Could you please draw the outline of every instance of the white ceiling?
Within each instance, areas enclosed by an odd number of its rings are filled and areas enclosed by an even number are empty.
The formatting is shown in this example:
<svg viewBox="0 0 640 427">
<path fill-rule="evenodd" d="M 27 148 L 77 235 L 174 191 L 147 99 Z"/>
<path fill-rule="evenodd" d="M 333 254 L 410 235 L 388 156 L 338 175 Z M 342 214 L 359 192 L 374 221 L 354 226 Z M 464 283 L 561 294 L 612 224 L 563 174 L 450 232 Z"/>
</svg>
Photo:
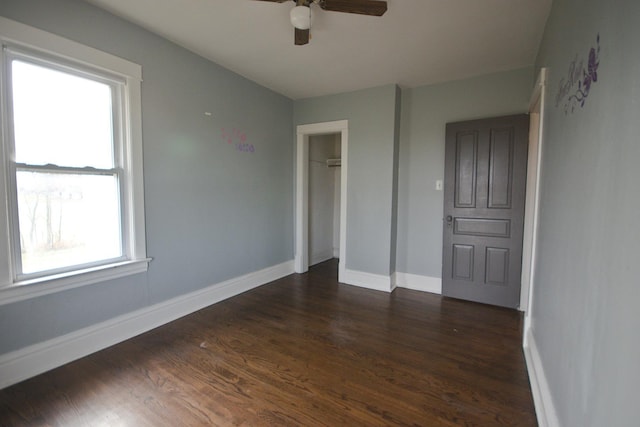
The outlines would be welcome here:
<svg viewBox="0 0 640 427">
<path fill-rule="evenodd" d="M 304 46 L 295 46 L 289 16 L 293 2 L 277 3 L 249 0 L 86 0 L 168 39 L 245 77 L 293 99 L 298 99 L 344 92 L 394 83 L 404 87 L 413 87 L 529 66 L 534 62 L 552 0 L 388 0 L 388 11 L 383 17 L 375 17 L 324 11 L 315 6 L 311 43 Z"/>
</svg>

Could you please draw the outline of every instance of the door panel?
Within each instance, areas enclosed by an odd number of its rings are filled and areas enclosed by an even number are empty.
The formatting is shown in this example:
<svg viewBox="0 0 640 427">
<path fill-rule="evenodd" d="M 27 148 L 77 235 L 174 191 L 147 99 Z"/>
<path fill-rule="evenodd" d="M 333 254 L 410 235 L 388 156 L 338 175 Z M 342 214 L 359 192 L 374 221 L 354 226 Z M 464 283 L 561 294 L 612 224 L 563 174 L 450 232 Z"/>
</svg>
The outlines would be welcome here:
<svg viewBox="0 0 640 427">
<path fill-rule="evenodd" d="M 463 235 L 470 235 L 494 237 L 503 237 L 508 238 L 510 235 L 510 221 L 502 219 L 462 218 L 454 218 L 454 234 Z"/>
<path fill-rule="evenodd" d="M 444 222 L 443 235 L 443 295 L 485 303 L 515 308 L 519 305 L 522 244 L 529 120 L 527 114 L 497 118 L 448 124 L 446 131 Z"/>
<path fill-rule="evenodd" d="M 489 195 L 488 208 L 494 208 L 507 209 L 511 208 L 511 179 L 513 163 L 513 147 L 514 141 L 512 129 L 491 130 L 491 141 L 489 149 Z"/>
<path fill-rule="evenodd" d="M 466 280 L 471 281 L 473 280 L 474 262 L 474 247 L 467 245 L 459 245 L 455 244 L 453 247 L 453 277 L 458 280 Z"/>
<path fill-rule="evenodd" d="M 486 263 L 485 270 L 485 282 L 489 284 L 502 285 L 507 285 L 508 281 L 508 268 L 509 250 L 502 248 L 493 248 L 487 247 L 485 258 Z"/>
<path fill-rule="evenodd" d="M 459 208 L 470 208 L 475 207 L 476 199 L 476 186 L 477 146 L 477 133 L 472 132 L 468 133 L 461 133 L 456 140 L 456 180 L 455 205 Z"/>
</svg>

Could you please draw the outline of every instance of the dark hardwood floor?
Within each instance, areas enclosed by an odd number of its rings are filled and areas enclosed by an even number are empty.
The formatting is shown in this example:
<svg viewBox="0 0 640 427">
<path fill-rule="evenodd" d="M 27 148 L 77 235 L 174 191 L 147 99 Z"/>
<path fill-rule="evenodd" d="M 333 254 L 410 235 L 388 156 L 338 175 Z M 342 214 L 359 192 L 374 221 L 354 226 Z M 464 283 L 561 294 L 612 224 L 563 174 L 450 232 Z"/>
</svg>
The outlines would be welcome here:
<svg viewBox="0 0 640 427">
<path fill-rule="evenodd" d="M 308 274 L 290 276 L 220 303 L 132 339 L 29 380 L 0 391 L 0 425 L 93 426 L 297 425 L 312 426 L 404 425 L 417 426 L 536 426 L 536 419 L 521 344 L 521 315 L 516 311 L 444 298 L 436 295 L 401 289 L 390 294 L 337 284 L 335 260 L 313 267 Z"/>
</svg>

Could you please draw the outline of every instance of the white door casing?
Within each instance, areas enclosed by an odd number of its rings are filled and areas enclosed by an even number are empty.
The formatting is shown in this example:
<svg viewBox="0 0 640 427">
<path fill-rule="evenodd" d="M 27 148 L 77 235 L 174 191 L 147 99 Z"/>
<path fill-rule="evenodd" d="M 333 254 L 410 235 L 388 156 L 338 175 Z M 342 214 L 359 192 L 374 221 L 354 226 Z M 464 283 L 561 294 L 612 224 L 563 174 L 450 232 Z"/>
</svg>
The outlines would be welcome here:
<svg viewBox="0 0 640 427">
<path fill-rule="evenodd" d="M 296 273 L 303 273 L 307 271 L 309 266 L 308 239 L 308 205 L 309 201 L 308 186 L 309 136 L 314 135 L 333 134 L 339 133 L 341 137 L 340 220 L 340 256 L 338 278 L 340 282 L 344 281 L 346 265 L 347 247 L 346 243 L 347 223 L 347 182 L 348 160 L 348 120 L 335 121 L 302 125 L 297 126 L 296 160 L 295 231 L 295 254 L 294 261 Z"/>
<path fill-rule="evenodd" d="M 529 150 L 526 195 L 522 267 L 522 285 L 520 310 L 525 312 L 524 339 L 526 345 L 527 333 L 531 326 L 531 313 L 535 279 L 534 275 L 535 271 L 538 221 L 540 196 L 539 192 L 541 169 L 541 160 L 543 144 L 544 116 L 545 95 L 547 68 L 541 68 L 530 102 L 529 112 L 530 116 L 530 127 Z"/>
</svg>

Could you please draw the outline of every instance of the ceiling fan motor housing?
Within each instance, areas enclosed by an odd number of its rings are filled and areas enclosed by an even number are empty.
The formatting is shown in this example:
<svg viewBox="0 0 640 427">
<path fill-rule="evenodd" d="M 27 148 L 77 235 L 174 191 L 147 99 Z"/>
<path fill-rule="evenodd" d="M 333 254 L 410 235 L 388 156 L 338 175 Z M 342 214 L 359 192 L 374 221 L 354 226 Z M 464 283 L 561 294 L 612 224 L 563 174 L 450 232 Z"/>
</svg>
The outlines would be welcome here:
<svg viewBox="0 0 640 427">
<path fill-rule="evenodd" d="M 310 29 L 313 15 L 310 6 L 299 5 L 291 9 L 290 16 L 292 25 L 296 28 L 302 30 L 306 30 Z"/>
</svg>

